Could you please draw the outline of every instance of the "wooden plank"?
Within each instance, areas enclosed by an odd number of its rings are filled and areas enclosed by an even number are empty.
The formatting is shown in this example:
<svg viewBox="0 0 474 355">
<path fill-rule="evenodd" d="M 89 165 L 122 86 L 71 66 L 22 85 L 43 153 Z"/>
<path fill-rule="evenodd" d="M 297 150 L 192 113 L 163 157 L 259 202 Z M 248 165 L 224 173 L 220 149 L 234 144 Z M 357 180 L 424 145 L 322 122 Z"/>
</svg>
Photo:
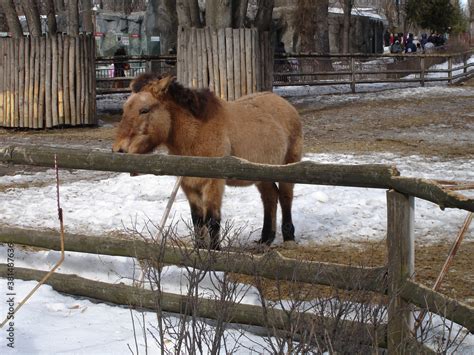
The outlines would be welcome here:
<svg viewBox="0 0 474 355">
<path fill-rule="evenodd" d="M 218 64 L 219 70 L 220 92 L 220 97 L 225 100 L 228 100 L 227 84 L 226 59 L 225 36 L 225 29 L 221 28 L 217 30 L 218 44 Z"/>
<path fill-rule="evenodd" d="M 18 76 L 17 89 L 16 91 L 18 99 L 18 114 L 19 112 L 17 127 L 24 127 L 24 101 L 25 79 L 25 42 L 27 38 L 23 37 L 19 39 L 18 56 L 17 60 L 18 68 L 17 66 Z"/>
<path fill-rule="evenodd" d="M 45 66 L 46 64 L 45 83 L 46 88 L 45 95 L 45 116 L 46 128 L 50 128 L 53 126 L 52 113 L 52 53 L 52 37 L 47 35 L 46 40 L 46 61 Z"/>
<path fill-rule="evenodd" d="M 211 29 L 208 27 L 204 28 L 205 34 L 206 51 L 207 63 L 207 72 L 209 76 L 209 80 L 208 84 L 209 88 L 212 92 L 215 92 L 215 82 L 214 73 L 215 69 L 214 66 L 213 57 Z"/>
<path fill-rule="evenodd" d="M 206 29 L 200 29 L 199 31 L 201 35 L 201 39 L 202 59 L 202 87 L 204 88 L 208 88 L 209 86 L 209 68 L 213 68 L 212 67 L 208 67 L 208 54 L 206 44 Z"/>
<path fill-rule="evenodd" d="M 14 91 L 14 95 L 15 111 L 13 127 L 20 127 L 20 110 L 21 102 L 19 92 L 20 94 L 20 57 L 19 52 L 21 45 L 22 38 L 19 39 L 15 39 L 14 50 L 15 63 L 14 70 L 15 82 Z"/>
<path fill-rule="evenodd" d="M 35 46 L 34 55 L 35 53 L 34 62 L 34 77 L 33 100 L 33 116 L 32 127 L 36 129 L 39 127 L 39 106 L 40 84 L 40 64 L 41 60 L 40 55 L 40 40 L 37 36 L 34 40 L 34 48 Z"/>
<path fill-rule="evenodd" d="M 195 39 L 196 43 L 195 48 L 196 49 L 195 56 L 196 69 L 197 71 L 196 75 L 197 79 L 195 88 L 201 88 L 204 86 L 203 69 L 203 53 L 202 42 L 201 38 L 202 30 L 200 29 L 194 29 L 193 33 L 195 33 Z"/>
<path fill-rule="evenodd" d="M 217 30 L 215 29 L 209 29 L 211 37 L 212 53 L 213 68 L 214 86 L 214 91 L 216 95 L 216 96 L 221 97 L 220 71 L 219 68 L 219 46 Z"/>
<path fill-rule="evenodd" d="M 86 68 L 85 61 L 86 60 L 85 55 L 85 41 L 84 43 L 85 36 L 80 34 L 79 41 L 80 64 L 79 67 L 81 68 L 80 77 L 80 106 L 79 104 L 80 112 L 80 120 L 81 124 L 85 124 L 85 88 L 85 72 Z"/>
<path fill-rule="evenodd" d="M 90 42 L 89 35 L 85 35 L 83 38 L 83 50 L 84 54 L 83 59 L 84 76 L 83 90 L 84 110 L 83 115 L 85 124 L 91 124 L 90 115 L 90 95 L 89 86 L 90 76 L 91 70 L 95 70 L 95 66 L 91 67 L 89 64 L 90 60 L 89 55 L 90 57 Z"/>
<path fill-rule="evenodd" d="M 95 69 L 96 59 L 95 61 L 96 55 L 96 46 L 95 37 L 91 35 L 90 38 L 90 67 L 94 69 L 91 74 L 90 78 L 91 82 L 91 124 L 97 125 L 96 106 L 96 82 Z"/>
<path fill-rule="evenodd" d="M 241 91 L 241 85 L 240 70 L 241 66 L 240 61 L 240 29 L 233 29 L 233 57 L 234 87 L 234 99 L 237 99 L 242 96 Z"/>
<path fill-rule="evenodd" d="M 226 50 L 225 52 L 226 68 L 225 68 L 227 76 L 227 101 L 231 101 L 235 100 L 234 76 L 234 63 L 233 40 L 233 28 L 225 28 L 225 46 Z"/>
<path fill-rule="evenodd" d="M 57 90 L 58 112 L 58 125 L 64 125 L 65 121 L 64 116 L 64 99 L 63 76 L 64 46 L 63 39 L 63 35 L 58 33 L 57 38 L 57 50 L 58 54 L 57 63 L 58 68 L 57 69 Z"/>
<path fill-rule="evenodd" d="M 69 101 L 71 120 L 70 124 L 73 126 L 77 125 L 76 107 L 75 82 L 75 61 L 76 51 L 75 38 L 69 35 L 69 51 L 68 74 L 69 96 Z"/>
<path fill-rule="evenodd" d="M 14 50 L 16 41 L 13 38 L 9 40 L 9 57 L 10 69 L 8 73 L 9 79 L 9 121 L 7 127 L 14 127 L 15 113 L 15 91 L 14 93 L 15 87 L 15 57 Z"/>
<path fill-rule="evenodd" d="M 57 39 L 56 35 L 50 37 L 51 43 L 51 63 L 52 61 L 51 68 L 52 68 L 51 75 L 51 106 L 52 118 L 51 122 L 53 127 L 57 127 L 59 124 L 58 98 L 58 60 L 59 60 L 58 56 Z"/>
<path fill-rule="evenodd" d="M 80 62 L 81 62 L 80 58 L 82 54 L 80 50 L 80 38 L 78 35 L 75 39 L 75 58 L 74 56 L 75 62 L 75 98 L 76 120 L 76 125 L 82 125 L 80 112 L 81 110 L 80 106 L 81 102 L 80 93 L 81 95 L 81 80 L 80 80 L 82 73 L 82 69 L 80 66 Z"/>
<path fill-rule="evenodd" d="M 29 118 L 30 120 L 29 111 L 29 90 L 30 68 L 29 62 L 30 58 L 30 43 L 32 39 L 29 37 L 24 37 L 24 53 L 23 51 L 24 58 L 23 62 L 24 64 L 24 70 L 23 83 L 24 81 L 23 88 L 23 123 L 22 127 L 26 127 L 29 128 Z"/>
<path fill-rule="evenodd" d="M 11 123 L 11 99 L 12 85 L 11 81 L 12 73 L 11 67 L 12 63 L 12 55 L 11 51 L 12 45 L 12 39 L 5 39 L 6 43 L 6 54 L 5 59 L 6 57 L 5 68 L 5 85 L 7 89 L 6 94 L 5 105 L 6 115 L 4 123 L 5 127 L 10 127 Z"/>
<path fill-rule="evenodd" d="M 64 92 L 63 96 L 64 108 L 64 121 L 65 125 L 70 125 L 71 123 L 70 97 L 69 88 L 69 55 L 70 41 L 68 35 L 64 35 L 63 40 L 63 87 Z"/>
<path fill-rule="evenodd" d="M 241 89 L 240 91 L 242 96 L 246 95 L 247 93 L 247 89 L 246 62 L 246 56 L 245 35 L 245 31 L 244 27 L 239 29 L 240 33 L 240 75 Z"/>
<path fill-rule="evenodd" d="M 192 28 L 191 29 L 191 51 L 193 60 L 191 62 L 191 87 L 196 88 L 197 88 L 198 84 L 198 70 L 197 49 L 197 31 L 195 27 L 194 27 Z"/>
<path fill-rule="evenodd" d="M 253 70 L 252 51 L 252 40 L 251 29 L 246 28 L 245 31 L 245 52 L 246 74 L 246 85 L 247 83 L 246 94 L 250 94 L 256 91 L 253 90 L 253 78 L 252 74 Z"/>
<path fill-rule="evenodd" d="M 414 328 L 414 319 L 412 313 L 411 306 L 401 298 L 400 291 L 405 281 L 414 276 L 414 255 L 415 251 L 414 238 L 414 198 L 400 193 L 393 190 L 387 191 L 387 235 L 388 257 L 388 295 L 389 299 L 388 312 L 387 344 L 389 353 L 404 353 L 404 347 L 410 337 Z"/>
<path fill-rule="evenodd" d="M 195 58 L 193 56 L 193 37 L 191 29 L 186 29 L 187 35 L 187 44 L 188 42 L 186 54 L 187 55 L 185 64 L 186 64 L 185 70 L 186 72 L 187 82 L 186 80 L 185 86 L 190 87 L 194 86 L 193 85 L 193 64 L 192 64 Z"/>
<path fill-rule="evenodd" d="M 39 101 L 39 113 L 38 128 L 43 128 L 45 124 L 45 107 L 46 85 L 46 37 L 40 37 L 40 78 Z"/>
<path fill-rule="evenodd" d="M 261 87 L 260 78 L 260 74 L 259 57 L 260 55 L 258 41 L 258 30 L 254 28 L 251 28 L 251 35 L 252 57 L 252 92 L 259 92 Z"/>
<path fill-rule="evenodd" d="M 6 119 L 5 118 L 5 104 L 4 99 L 6 90 L 6 86 L 4 81 L 5 69 L 4 71 L 5 60 L 5 56 L 4 54 L 6 41 L 4 39 L 0 38 L 0 127 L 4 127 Z"/>
<path fill-rule="evenodd" d="M 184 28 L 181 26 L 178 27 L 177 50 L 177 81 L 185 85 L 186 85 L 186 80 L 184 66 L 185 66 L 186 50 L 186 37 Z"/>
<path fill-rule="evenodd" d="M 35 71 L 34 73 L 35 67 L 35 57 L 36 45 L 37 37 L 35 38 L 31 38 L 29 42 L 29 73 L 28 96 L 28 128 L 34 128 L 34 89 L 35 81 L 34 83 Z"/>
<path fill-rule="evenodd" d="M 275 251 L 260 255 L 243 252 L 197 251 L 183 246 L 178 247 L 170 241 L 160 254 L 160 245 L 154 245 L 142 240 L 127 240 L 104 236 L 99 237 L 66 233 L 65 238 L 65 250 L 86 253 L 134 257 L 140 259 L 154 260 L 156 256 L 162 254 L 162 263 L 200 268 L 205 265 L 211 266 L 212 270 L 230 272 L 263 277 L 274 280 L 300 282 L 315 284 L 329 285 L 348 290 L 356 289 L 383 292 L 386 269 L 382 267 L 370 268 L 288 258 Z M 32 229 L 14 228 L 1 226 L 0 231 L 0 243 L 12 243 L 56 250 L 60 250 L 60 241 L 56 234 L 50 231 L 40 231 Z"/>
</svg>

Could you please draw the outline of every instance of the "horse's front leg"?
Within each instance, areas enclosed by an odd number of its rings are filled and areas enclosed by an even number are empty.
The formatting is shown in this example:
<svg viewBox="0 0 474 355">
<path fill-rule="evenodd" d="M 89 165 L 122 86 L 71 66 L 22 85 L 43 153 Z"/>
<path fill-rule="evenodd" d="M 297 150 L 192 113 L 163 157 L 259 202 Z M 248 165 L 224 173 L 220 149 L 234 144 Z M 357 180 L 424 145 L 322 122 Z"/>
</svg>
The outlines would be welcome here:
<svg viewBox="0 0 474 355">
<path fill-rule="evenodd" d="M 204 223 L 204 212 L 202 196 L 202 192 L 199 186 L 194 186 L 191 184 L 189 184 L 189 178 L 185 178 L 181 186 L 188 200 L 190 206 L 191 214 L 194 230 L 195 246 L 198 248 L 206 248 L 205 237 L 206 229 Z"/>
<path fill-rule="evenodd" d="M 210 240 L 210 248 L 216 250 L 220 250 L 220 235 L 221 213 L 221 208 L 225 184 L 225 180 L 219 179 L 209 179 L 209 182 L 205 184 L 203 189 L 204 219 L 204 224 L 208 229 Z"/>
</svg>

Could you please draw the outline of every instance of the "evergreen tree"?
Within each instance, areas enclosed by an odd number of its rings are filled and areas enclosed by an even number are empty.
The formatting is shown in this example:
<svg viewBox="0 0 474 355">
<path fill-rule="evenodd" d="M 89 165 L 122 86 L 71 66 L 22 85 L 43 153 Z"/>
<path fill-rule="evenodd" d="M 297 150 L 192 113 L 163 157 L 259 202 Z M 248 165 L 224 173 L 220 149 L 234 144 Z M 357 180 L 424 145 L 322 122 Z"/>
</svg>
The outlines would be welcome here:
<svg viewBox="0 0 474 355">
<path fill-rule="evenodd" d="M 443 33 L 449 28 L 456 32 L 463 31 L 466 23 L 459 1 L 452 2 L 451 0 L 408 0 L 406 6 L 406 12 L 409 21 L 423 28 L 430 29 L 437 32 Z"/>
</svg>

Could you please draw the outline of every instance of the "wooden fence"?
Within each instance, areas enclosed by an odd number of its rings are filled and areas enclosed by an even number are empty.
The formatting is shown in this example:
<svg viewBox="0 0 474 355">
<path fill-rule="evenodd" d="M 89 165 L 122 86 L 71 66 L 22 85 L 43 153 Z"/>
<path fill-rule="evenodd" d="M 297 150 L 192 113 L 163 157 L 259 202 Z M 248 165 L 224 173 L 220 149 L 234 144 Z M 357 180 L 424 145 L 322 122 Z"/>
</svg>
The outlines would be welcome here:
<svg viewBox="0 0 474 355">
<path fill-rule="evenodd" d="M 0 38 L 0 127 L 25 128 L 45 128 L 96 124 L 96 114 L 95 47 L 95 39 L 90 35 L 82 35 L 75 37 L 60 34 L 53 36 L 47 36 L 38 38 L 30 37 L 17 38 Z"/>
<path fill-rule="evenodd" d="M 197 88 L 208 88 L 224 100 L 234 100 L 242 96 L 252 93 L 272 89 L 272 49 L 269 32 L 260 33 L 256 28 L 241 28 L 237 29 L 227 28 L 217 29 L 205 28 L 201 29 L 179 27 L 178 32 L 177 80 L 186 86 Z"/>
<path fill-rule="evenodd" d="M 469 62 L 474 53 L 472 50 L 467 52 L 447 54 L 443 53 L 431 54 L 390 54 L 382 55 L 348 54 L 321 55 L 313 53 L 304 53 L 280 55 L 275 56 L 272 76 L 268 78 L 274 87 L 283 86 L 295 86 L 299 85 L 318 86 L 347 85 L 353 93 L 357 91 L 357 86 L 368 84 L 381 84 L 394 83 L 424 86 L 428 83 L 446 82 L 449 84 L 468 79 L 474 75 L 474 62 Z M 127 72 L 125 76 L 114 78 L 112 74 L 107 75 L 106 67 L 111 65 L 118 58 L 108 57 L 98 58 L 96 71 L 98 84 L 98 94 L 104 94 L 118 92 L 129 92 L 128 83 L 139 73 L 152 71 L 163 74 L 177 75 L 177 70 L 174 64 L 176 57 L 164 56 L 129 56 L 120 58 L 129 62 L 134 69 Z M 113 88 L 110 82 L 124 82 L 120 87 Z M 443 69 L 434 66 L 447 62 L 447 68 Z M 189 83 L 187 76 L 184 81 L 192 86 L 194 82 Z M 242 78 L 241 83 L 250 83 L 246 79 Z M 242 85 L 242 94 L 249 92 L 244 90 Z M 178 76 L 180 81 L 183 74 Z"/>
<path fill-rule="evenodd" d="M 388 261 L 386 267 L 366 268 L 289 259 L 273 252 L 258 256 L 250 254 L 212 251 L 204 255 L 194 250 L 183 252 L 175 247 L 169 246 L 159 250 L 157 246 L 138 240 L 119 240 L 111 238 L 98 238 L 74 235 L 66 236 L 65 248 L 70 251 L 125 256 L 154 260 L 159 251 L 162 256 L 162 262 L 190 266 L 210 265 L 215 270 L 262 276 L 266 278 L 329 285 L 344 289 L 358 289 L 379 292 L 389 296 L 388 319 L 386 329 L 374 336 L 363 323 L 358 325 L 365 330 L 364 341 L 387 346 L 390 353 L 404 353 L 408 347 L 429 351 L 426 347 L 422 349 L 414 341 L 410 305 L 430 310 L 463 326 L 470 332 L 474 332 L 474 308 L 429 289 L 414 281 L 414 196 L 436 203 L 443 208 L 460 208 L 474 213 L 474 199 L 449 190 L 434 181 L 401 176 L 395 167 L 383 165 L 337 165 L 302 162 L 284 166 L 274 166 L 255 164 L 236 158 L 208 158 L 150 155 L 127 155 L 83 150 L 34 146 L 0 146 L 0 161 L 4 163 L 23 164 L 52 167 L 57 153 L 60 168 L 142 173 L 217 178 L 227 178 L 260 181 L 282 181 L 298 183 L 377 188 L 387 189 L 387 235 Z M 76 277 L 69 278 L 63 275 L 54 275 L 50 282 L 58 291 L 75 293 L 109 301 L 153 308 L 152 295 L 123 285 L 108 285 Z M 13 228 L 0 228 L 0 242 L 14 243 L 58 250 L 60 246 L 59 239 L 49 233 Z M 239 323 L 262 325 L 262 310 L 254 306 L 238 305 L 236 317 Z M 183 310 L 184 296 L 164 294 L 164 310 L 176 312 Z M 35 270 L 21 270 L 15 275 L 27 279 L 38 279 L 44 274 Z M 213 311 L 218 305 L 209 300 L 204 300 L 201 316 L 212 317 Z M 271 316 L 273 326 L 279 329 L 283 315 L 275 311 Z M 0 269 L 0 275 L 6 275 L 6 269 L 4 265 Z M 294 272 L 298 268 L 305 272 Z"/>
</svg>

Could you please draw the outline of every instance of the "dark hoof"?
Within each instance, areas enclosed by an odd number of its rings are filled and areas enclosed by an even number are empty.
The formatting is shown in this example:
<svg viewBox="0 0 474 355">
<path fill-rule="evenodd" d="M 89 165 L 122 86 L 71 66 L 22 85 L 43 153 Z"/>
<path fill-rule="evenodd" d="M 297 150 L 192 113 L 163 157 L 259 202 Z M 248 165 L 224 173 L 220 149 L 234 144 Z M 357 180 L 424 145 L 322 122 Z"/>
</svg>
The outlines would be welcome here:
<svg viewBox="0 0 474 355">
<path fill-rule="evenodd" d="M 295 234 L 294 236 L 295 230 L 294 225 L 291 223 L 286 223 L 282 224 L 282 230 L 283 240 L 286 241 L 294 241 L 295 239 Z"/>
</svg>

